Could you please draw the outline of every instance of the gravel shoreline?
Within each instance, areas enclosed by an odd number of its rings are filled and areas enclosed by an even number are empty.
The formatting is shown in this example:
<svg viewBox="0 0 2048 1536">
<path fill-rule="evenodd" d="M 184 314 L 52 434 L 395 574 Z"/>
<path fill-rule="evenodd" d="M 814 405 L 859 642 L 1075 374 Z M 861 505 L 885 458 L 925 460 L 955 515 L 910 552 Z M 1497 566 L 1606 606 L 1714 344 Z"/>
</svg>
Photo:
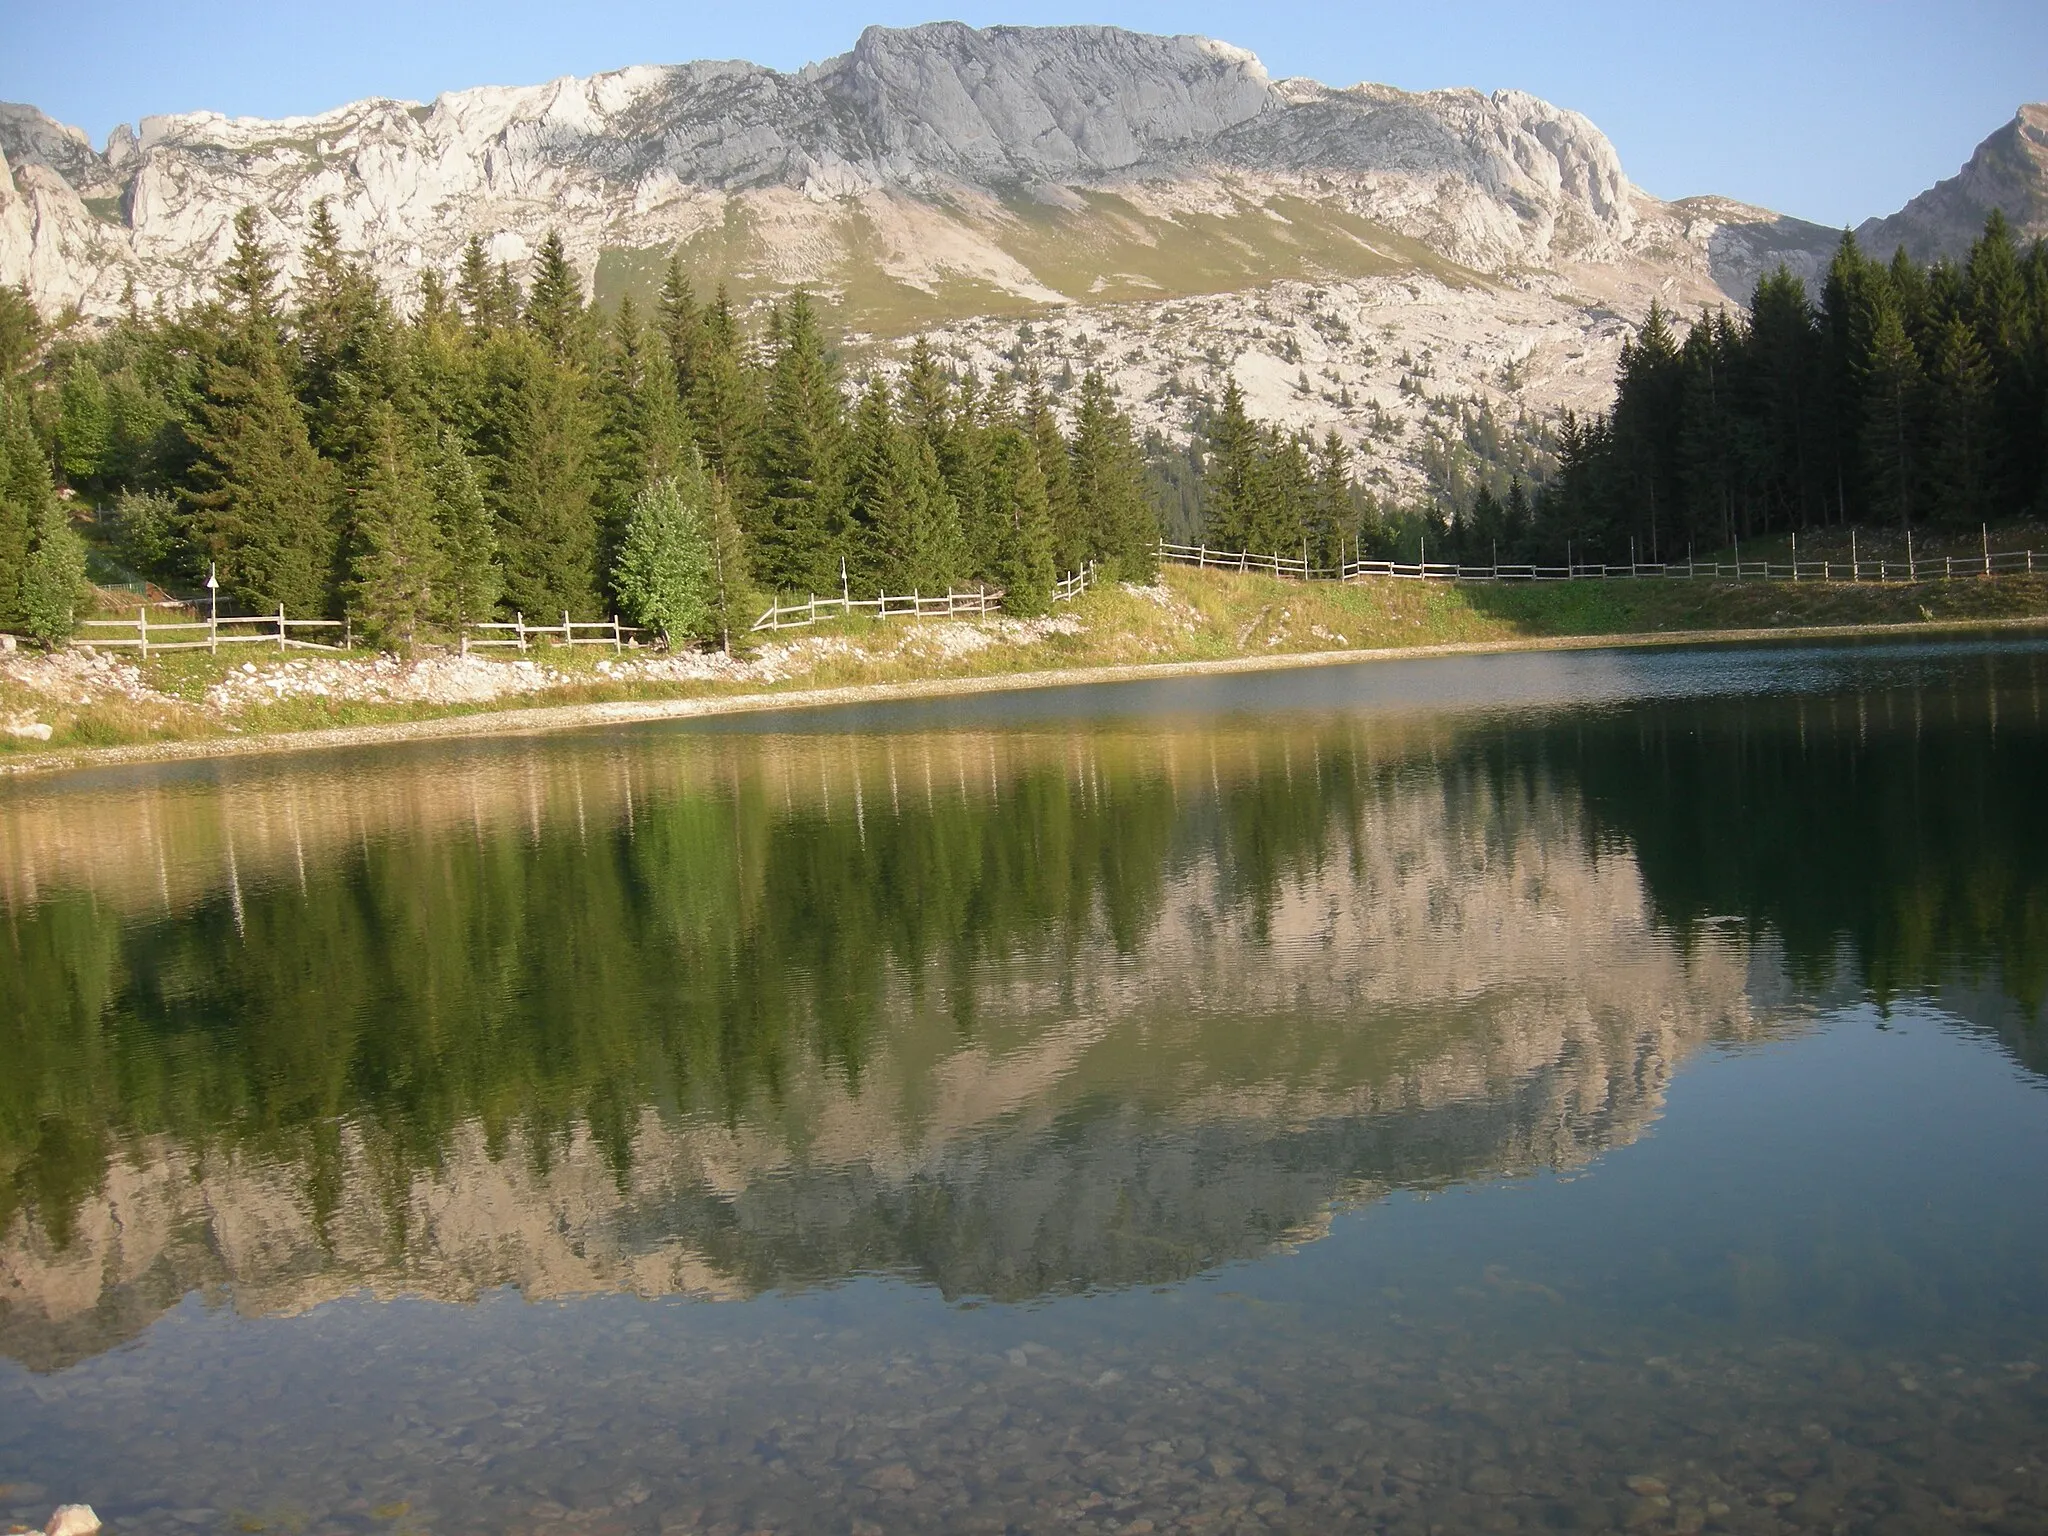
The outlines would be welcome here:
<svg viewBox="0 0 2048 1536">
<path fill-rule="evenodd" d="M 510 704 L 500 709 L 424 720 L 92 748 L 70 748 L 0 758 L 0 779 L 19 779 L 74 770 L 501 735 L 529 735 L 627 724 L 1172 678 L 1454 656 L 1885 637 L 1912 638 L 2048 631 L 2048 619 L 2013 619 L 1732 629 L 1554 637 L 1258 655 L 1208 660 L 1136 663 L 727 695 L 558 705 Z"/>
</svg>

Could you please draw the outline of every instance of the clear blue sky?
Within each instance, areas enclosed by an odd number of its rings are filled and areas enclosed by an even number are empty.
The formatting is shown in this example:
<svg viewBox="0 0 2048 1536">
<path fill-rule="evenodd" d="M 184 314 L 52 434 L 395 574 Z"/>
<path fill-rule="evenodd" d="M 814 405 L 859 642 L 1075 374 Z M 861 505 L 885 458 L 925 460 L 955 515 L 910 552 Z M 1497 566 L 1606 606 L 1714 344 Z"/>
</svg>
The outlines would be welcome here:
<svg viewBox="0 0 2048 1536">
<path fill-rule="evenodd" d="M 901 25 L 942 18 L 981 24 L 1093 22 L 1220 37 L 1255 50 L 1275 75 L 1305 74 L 1339 85 L 1370 79 L 1412 89 L 1451 85 L 1521 88 L 1586 114 L 1612 137 L 1633 180 L 1662 197 L 1718 192 L 1833 225 L 1887 212 L 1955 168 L 2023 101 L 2048 99 L 2048 4 L 2041 0 L 1922 0 L 1918 4 L 1727 0 L 1715 5 L 1517 0 L 1226 3 L 1222 0 L 974 0 L 935 12 L 925 0 L 615 3 L 427 0 L 194 0 L 116 5 L 0 0 L 0 100 L 27 101 L 101 139 L 112 126 L 146 114 L 203 108 L 268 117 L 317 111 L 372 93 L 426 100 L 443 90 L 485 83 L 528 83 L 636 63 L 739 57 L 786 69 L 845 50 L 867 22 Z"/>
</svg>

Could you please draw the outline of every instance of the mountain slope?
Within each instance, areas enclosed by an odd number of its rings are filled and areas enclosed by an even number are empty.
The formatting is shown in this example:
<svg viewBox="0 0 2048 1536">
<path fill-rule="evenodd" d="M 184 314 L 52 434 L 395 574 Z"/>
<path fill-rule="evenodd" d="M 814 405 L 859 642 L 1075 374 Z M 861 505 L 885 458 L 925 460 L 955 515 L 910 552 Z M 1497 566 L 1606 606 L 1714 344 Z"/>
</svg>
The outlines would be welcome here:
<svg viewBox="0 0 2048 1536">
<path fill-rule="evenodd" d="M 1273 275 L 1367 275 L 1419 264 L 1416 243 L 1446 262 L 1487 270 L 1627 256 L 1636 202 L 1611 145 L 1584 119 L 1519 93 L 1406 92 L 1270 80 L 1252 54 L 1208 39 L 1151 37 L 1107 28 L 973 29 L 949 22 L 900 31 L 871 27 L 850 53 L 792 75 L 731 62 L 636 68 L 527 88 L 483 88 L 446 94 L 430 106 L 374 99 L 312 117 L 267 122 L 200 113 L 150 119 L 96 153 L 82 136 L 21 107 L 0 112 L 0 146 L 13 173 L 0 219 L 0 279 L 27 279 L 44 303 L 110 313 L 131 274 L 143 300 L 197 298 L 237 207 L 255 203 L 278 245 L 296 248 L 312 203 L 328 197 L 346 238 L 400 287 L 429 265 L 447 269 L 470 232 L 488 235 L 498 258 L 517 262 L 557 224 L 587 272 L 605 263 L 624 278 L 679 241 L 718 275 L 751 289 L 799 281 L 893 287 L 872 318 L 888 325 L 892 308 L 969 314 L 1003 299 L 1032 306 L 1116 290 L 1217 291 Z M 1271 206 L 1283 195 L 1319 207 L 1308 231 Z"/>
<path fill-rule="evenodd" d="M 1983 141 L 1959 173 L 1917 196 L 1891 217 L 1868 220 L 1856 230 L 1859 241 L 1869 250 L 1884 257 L 1902 245 L 1917 260 L 1960 256 L 1980 232 L 1991 210 L 2002 210 L 2023 240 L 2048 237 L 2048 102 L 2023 105 L 2012 120 Z"/>
</svg>

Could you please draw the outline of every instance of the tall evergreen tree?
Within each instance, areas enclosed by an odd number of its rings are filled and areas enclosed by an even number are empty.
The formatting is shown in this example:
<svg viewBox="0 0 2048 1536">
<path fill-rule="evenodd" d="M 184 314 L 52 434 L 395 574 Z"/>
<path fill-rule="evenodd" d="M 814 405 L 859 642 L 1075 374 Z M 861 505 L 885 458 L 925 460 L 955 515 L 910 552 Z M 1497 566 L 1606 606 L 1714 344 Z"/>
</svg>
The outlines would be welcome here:
<svg viewBox="0 0 2048 1536">
<path fill-rule="evenodd" d="M 587 381 L 578 367 L 560 362 L 538 337 L 509 336 L 500 343 L 500 384 L 495 411 L 501 421 L 496 482 L 507 602 L 519 613 L 550 619 L 563 612 L 594 618 L 600 608 L 596 586 L 598 487 L 595 432 L 587 397 Z"/>
<path fill-rule="evenodd" d="M 1071 453 L 1072 494 L 1086 535 L 1081 553 L 1104 563 L 1106 575 L 1123 581 L 1148 582 L 1156 575 L 1159 528 L 1145 485 L 1142 459 L 1129 419 L 1117 409 L 1102 375 L 1091 369 L 1081 382 Z M 1052 479 L 1048 476 L 1048 503 L 1057 512 Z M 1058 453 L 1057 439 L 1038 451 Z"/>
<path fill-rule="evenodd" d="M 504 586 L 494 523 L 475 464 L 452 427 L 439 427 L 425 468 L 435 507 L 445 567 L 441 588 L 441 616 L 455 628 L 491 621 Z"/>
<path fill-rule="evenodd" d="M 348 600 L 350 612 L 374 641 L 411 651 L 426 626 L 450 605 L 444 585 L 448 570 L 447 553 L 432 487 L 396 409 L 385 400 L 366 408 L 362 446 L 350 495 L 352 519 Z"/>
<path fill-rule="evenodd" d="M 559 367 L 583 367 L 589 363 L 592 338 L 590 315 L 584 301 L 581 280 L 569 258 L 559 232 L 551 229 L 531 260 L 531 286 L 523 317 L 524 325 Z"/>
<path fill-rule="evenodd" d="M 1916 509 L 1916 479 L 1919 473 L 1918 412 L 1923 378 L 1918 356 L 1907 335 L 1901 310 L 1888 292 L 1883 292 L 1877 304 L 1863 382 L 1863 454 L 1869 505 L 1875 515 L 1909 529 Z"/>
<path fill-rule="evenodd" d="M 1229 550 L 1248 549 L 1250 537 L 1264 519 L 1259 431 L 1250 418 L 1241 388 L 1233 376 L 1227 381 L 1221 403 L 1208 425 L 1203 479 L 1205 514 L 1204 539 L 1211 547 Z"/>
<path fill-rule="evenodd" d="M 826 349 L 815 308 L 806 290 L 797 289 L 779 312 L 759 455 L 759 475 L 764 494 L 764 514 L 757 543 L 757 563 L 763 578 L 787 591 L 830 592 L 840 585 L 842 560 L 850 554 L 844 511 L 845 431 L 837 371 Z"/>
<path fill-rule="evenodd" d="M 112 419 L 105 383 L 90 356 L 74 356 L 67 365 L 60 390 L 57 438 L 61 466 L 66 482 L 74 488 L 90 488 L 97 484 L 112 449 Z"/>
<path fill-rule="evenodd" d="M 1041 614 L 1050 606 L 1054 581 L 1051 517 L 1044 482 L 1030 438 L 1016 425 L 1007 424 L 990 429 L 987 456 L 988 510 L 995 532 L 991 577 L 1004 588 L 1004 611 L 1021 616 Z"/>
<path fill-rule="evenodd" d="M 315 452 L 299 402 L 289 385 L 276 347 L 258 337 L 226 351 L 207 368 L 198 417 L 189 430 L 198 451 L 189 494 L 192 536 L 204 556 L 217 564 L 220 582 L 232 597 L 260 612 L 282 606 L 290 615 L 305 616 L 330 612 L 339 543 L 338 490 L 330 465 Z"/>
<path fill-rule="evenodd" d="M 1929 463 L 1930 514 L 1953 526 L 1967 527 L 1995 514 L 1992 498 L 1995 469 L 1991 455 L 1997 421 L 1993 394 L 1994 380 L 1991 364 L 1974 330 L 1960 315 L 1952 315 L 1939 332 L 1930 380 Z"/>
</svg>

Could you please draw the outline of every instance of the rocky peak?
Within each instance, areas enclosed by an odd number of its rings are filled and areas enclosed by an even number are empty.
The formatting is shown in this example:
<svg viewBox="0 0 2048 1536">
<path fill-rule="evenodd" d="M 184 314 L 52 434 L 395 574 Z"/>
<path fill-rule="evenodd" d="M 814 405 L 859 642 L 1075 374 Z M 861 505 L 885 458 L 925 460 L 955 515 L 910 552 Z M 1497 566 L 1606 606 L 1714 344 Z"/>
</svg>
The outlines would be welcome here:
<svg viewBox="0 0 2048 1536">
<path fill-rule="evenodd" d="M 2048 102 L 2021 105 L 2013 119 L 1984 140 L 1955 177 L 1941 181 L 1889 217 L 1867 221 L 1855 231 L 1864 248 L 1883 258 L 1902 245 L 1918 260 L 1960 255 L 1978 235 L 1992 209 L 2002 209 L 2022 239 L 2048 237 Z"/>
</svg>

